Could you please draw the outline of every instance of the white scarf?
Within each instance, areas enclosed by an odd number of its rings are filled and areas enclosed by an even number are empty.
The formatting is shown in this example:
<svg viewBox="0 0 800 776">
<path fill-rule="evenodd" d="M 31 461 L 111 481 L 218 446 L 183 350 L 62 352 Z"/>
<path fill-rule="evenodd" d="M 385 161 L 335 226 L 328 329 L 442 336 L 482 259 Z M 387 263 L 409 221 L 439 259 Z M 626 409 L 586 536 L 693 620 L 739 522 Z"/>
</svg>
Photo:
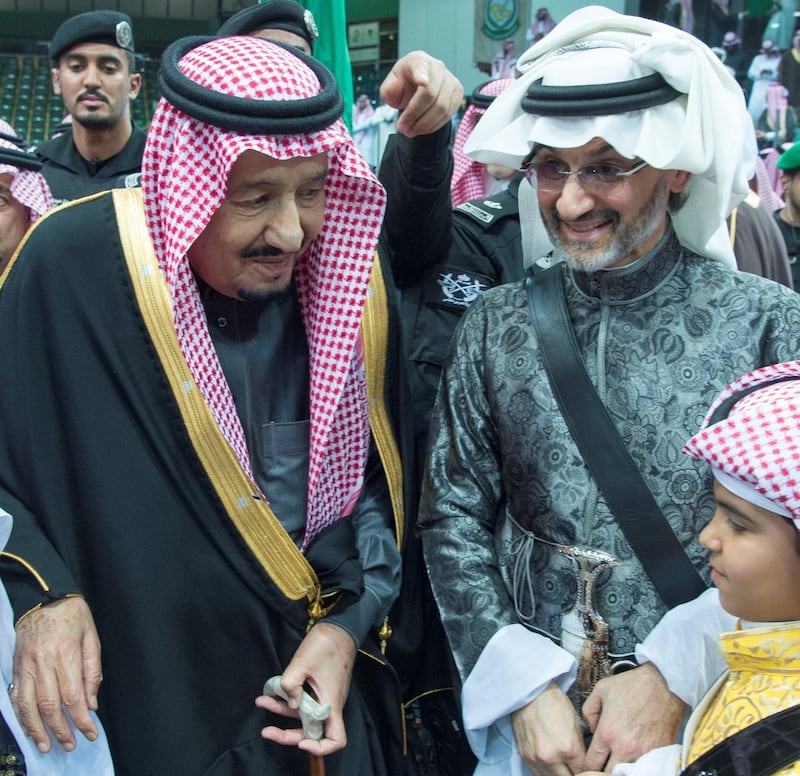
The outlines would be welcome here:
<svg viewBox="0 0 800 776">
<path fill-rule="evenodd" d="M 689 250 L 736 265 L 725 225 L 727 215 L 748 193 L 757 151 L 754 134 L 740 86 L 708 47 L 697 38 L 674 27 L 646 19 L 622 15 L 603 7 L 591 6 L 573 12 L 520 57 L 517 66 L 522 75 L 491 104 L 465 146 L 464 152 L 480 162 L 518 167 L 536 143 L 559 148 L 575 148 L 601 136 L 626 158 L 640 158 L 657 169 L 678 169 L 692 173 L 686 205 L 671 218 L 680 242 Z M 646 76 L 657 72 L 682 95 L 666 104 L 627 113 L 589 117 L 555 117 L 530 115 L 523 110 L 520 103 L 531 83 L 543 77 L 544 86 L 567 86 L 618 82 Z"/>
</svg>

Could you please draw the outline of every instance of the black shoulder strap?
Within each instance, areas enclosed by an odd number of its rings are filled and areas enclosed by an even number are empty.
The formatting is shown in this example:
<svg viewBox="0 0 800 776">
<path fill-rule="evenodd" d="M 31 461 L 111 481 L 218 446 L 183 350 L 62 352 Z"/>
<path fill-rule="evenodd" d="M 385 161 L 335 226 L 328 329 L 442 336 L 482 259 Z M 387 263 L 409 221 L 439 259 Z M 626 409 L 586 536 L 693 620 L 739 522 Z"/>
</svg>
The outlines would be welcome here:
<svg viewBox="0 0 800 776">
<path fill-rule="evenodd" d="M 666 606 L 670 608 L 700 595 L 707 588 L 680 544 L 643 478 L 589 377 L 577 346 L 565 302 L 561 263 L 526 278 L 528 298 L 542 356 L 550 384 L 569 429 L 606 501 L 645 570 Z"/>
<path fill-rule="evenodd" d="M 745 772 L 750 776 L 770 776 L 800 759 L 800 706 L 795 706 L 770 715 L 726 738 L 699 757 L 681 772 L 680 776 L 702 776 L 709 773 L 718 776 L 736 776 Z"/>
</svg>

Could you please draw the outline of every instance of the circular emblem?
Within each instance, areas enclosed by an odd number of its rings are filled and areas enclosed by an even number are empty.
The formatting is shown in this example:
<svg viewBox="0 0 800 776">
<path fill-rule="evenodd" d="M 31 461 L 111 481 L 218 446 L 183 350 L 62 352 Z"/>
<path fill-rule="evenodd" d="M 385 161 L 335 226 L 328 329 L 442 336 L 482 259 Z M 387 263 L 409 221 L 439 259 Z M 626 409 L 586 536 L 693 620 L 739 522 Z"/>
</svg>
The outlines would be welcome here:
<svg viewBox="0 0 800 776">
<path fill-rule="evenodd" d="M 304 22 L 307 30 L 312 40 L 316 40 L 319 36 L 319 31 L 312 13 L 309 9 L 305 9 L 304 14 Z"/>
<path fill-rule="evenodd" d="M 482 30 L 487 37 L 496 40 L 501 40 L 511 37 L 520 26 L 518 5 L 517 0 L 500 0 L 496 2 L 486 1 Z"/>
<path fill-rule="evenodd" d="M 127 49 L 132 48 L 133 36 L 131 25 L 126 21 L 121 21 L 117 23 L 115 30 L 115 35 L 117 44 L 120 48 Z"/>
</svg>

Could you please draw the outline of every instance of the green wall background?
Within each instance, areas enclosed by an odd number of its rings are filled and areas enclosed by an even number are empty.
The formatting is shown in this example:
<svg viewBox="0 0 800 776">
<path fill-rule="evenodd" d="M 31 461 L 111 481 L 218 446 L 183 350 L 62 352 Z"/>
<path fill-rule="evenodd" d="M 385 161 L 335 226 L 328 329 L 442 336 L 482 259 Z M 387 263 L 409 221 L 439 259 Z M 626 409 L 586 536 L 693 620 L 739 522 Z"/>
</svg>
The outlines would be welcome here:
<svg viewBox="0 0 800 776">
<path fill-rule="evenodd" d="M 398 17 L 399 13 L 399 0 L 346 0 L 346 8 L 347 20 L 349 23 L 367 21 L 384 18 Z"/>
</svg>

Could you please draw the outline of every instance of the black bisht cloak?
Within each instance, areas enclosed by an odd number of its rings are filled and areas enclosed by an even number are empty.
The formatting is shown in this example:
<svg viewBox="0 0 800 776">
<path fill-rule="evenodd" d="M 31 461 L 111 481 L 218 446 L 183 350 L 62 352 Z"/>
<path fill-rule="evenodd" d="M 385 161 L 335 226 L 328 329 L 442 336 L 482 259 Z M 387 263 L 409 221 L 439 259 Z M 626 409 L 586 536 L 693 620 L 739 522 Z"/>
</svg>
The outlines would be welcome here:
<svg viewBox="0 0 800 776">
<path fill-rule="evenodd" d="M 108 735 L 117 774 L 180 776 L 308 773 L 306 753 L 275 745 L 260 738 L 261 727 L 275 721 L 253 704 L 266 678 L 282 671 L 302 638 L 308 622 L 306 599 L 292 600 L 282 593 L 233 522 L 214 482 L 227 476 L 231 461 L 203 462 L 179 408 L 180 387 L 171 384 L 135 290 L 122 245 L 131 228 L 120 211 L 142 212 L 138 193 L 116 191 L 54 210 L 33 229 L 0 288 L 0 503 L 13 516 L 15 525 L 0 566 L 17 618 L 36 604 L 75 592 L 86 596 L 102 642 L 104 679 L 99 695 L 99 714 Z M 408 766 L 404 758 L 394 759 L 401 741 L 400 700 L 394 675 L 381 656 L 360 652 L 345 713 L 349 745 L 325 760 L 328 776 L 399 774 Z M 325 548 L 323 538 L 306 556 L 319 575 L 342 559 Z"/>
</svg>

